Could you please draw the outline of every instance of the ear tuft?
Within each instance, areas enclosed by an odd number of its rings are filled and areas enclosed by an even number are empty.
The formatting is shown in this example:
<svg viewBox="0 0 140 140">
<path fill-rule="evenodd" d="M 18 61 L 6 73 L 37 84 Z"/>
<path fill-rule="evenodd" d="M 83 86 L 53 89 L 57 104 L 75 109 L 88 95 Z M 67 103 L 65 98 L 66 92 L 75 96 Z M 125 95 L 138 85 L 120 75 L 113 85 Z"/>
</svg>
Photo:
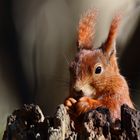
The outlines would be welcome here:
<svg viewBox="0 0 140 140">
<path fill-rule="evenodd" d="M 89 10 L 83 15 L 82 16 L 79 23 L 78 36 L 78 48 L 83 49 L 91 49 L 93 45 L 93 41 L 95 34 L 95 27 L 97 14 L 97 10 L 93 9 L 91 10 Z"/>
<path fill-rule="evenodd" d="M 107 54 L 111 54 L 112 50 L 116 48 L 113 47 L 115 47 L 117 34 L 118 32 L 118 28 L 120 24 L 120 22 L 122 18 L 122 13 L 118 13 L 117 16 L 116 14 L 112 21 L 109 32 L 108 37 L 102 48 L 103 48 L 103 51 Z"/>
</svg>

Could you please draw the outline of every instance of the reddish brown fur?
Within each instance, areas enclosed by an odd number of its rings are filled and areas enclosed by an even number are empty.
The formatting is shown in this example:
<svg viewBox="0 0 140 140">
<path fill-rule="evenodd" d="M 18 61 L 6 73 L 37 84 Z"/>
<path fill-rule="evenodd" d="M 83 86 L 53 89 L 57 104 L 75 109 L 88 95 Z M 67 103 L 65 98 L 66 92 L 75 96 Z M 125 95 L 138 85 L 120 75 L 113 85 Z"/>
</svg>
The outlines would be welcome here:
<svg viewBox="0 0 140 140">
<path fill-rule="evenodd" d="M 123 76 L 120 74 L 116 58 L 116 53 L 114 43 L 115 41 L 119 23 L 118 25 L 120 19 L 119 19 L 117 15 L 113 20 L 111 25 L 109 34 L 107 40 L 101 47 L 97 49 L 87 48 L 87 45 L 85 44 L 81 48 L 72 62 L 70 66 L 70 93 L 69 97 L 65 100 L 65 104 L 72 113 L 73 111 L 72 115 L 76 117 L 80 116 L 81 114 L 91 109 L 94 109 L 100 106 L 107 107 L 110 111 L 113 120 L 117 119 L 115 118 L 120 118 L 120 108 L 123 103 L 127 104 L 131 107 L 134 108 L 130 98 L 129 95 L 129 91 L 127 83 Z M 100 74 L 95 71 L 100 67 L 101 69 Z M 88 23 L 87 26 L 89 25 Z"/>
<path fill-rule="evenodd" d="M 82 48 L 83 46 L 89 48 L 91 47 L 93 42 L 92 43 L 94 36 L 95 32 L 95 28 L 94 27 L 96 22 L 94 21 L 96 21 L 97 11 L 94 10 L 94 12 L 89 10 L 81 19 L 79 23 L 78 36 L 78 42 L 80 47 Z"/>
<path fill-rule="evenodd" d="M 103 49 L 106 49 L 106 52 L 111 51 L 109 50 L 113 47 L 111 46 L 114 45 L 118 31 L 118 27 L 119 27 L 122 16 L 121 14 L 117 14 L 113 19 L 111 25 L 107 40 L 106 41 L 104 46 L 105 46 L 105 48 Z M 106 46 L 108 46 L 107 48 Z"/>
</svg>

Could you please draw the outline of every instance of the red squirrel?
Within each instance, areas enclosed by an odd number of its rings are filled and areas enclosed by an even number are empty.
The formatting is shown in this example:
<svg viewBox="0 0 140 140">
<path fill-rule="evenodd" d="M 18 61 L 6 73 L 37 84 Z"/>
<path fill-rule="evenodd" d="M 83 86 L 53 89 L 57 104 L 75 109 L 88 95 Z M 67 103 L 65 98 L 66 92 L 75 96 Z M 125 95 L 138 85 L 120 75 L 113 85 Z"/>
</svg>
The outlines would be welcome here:
<svg viewBox="0 0 140 140">
<path fill-rule="evenodd" d="M 120 119 L 120 109 L 121 105 L 126 104 L 130 107 L 134 108 L 133 104 L 130 98 L 128 85 L 124 77 L 120 73 L 119 68 L 117 63 L 116 50 L 116 40 L 118 29 L 121 19 L 121 14 L 116 15 L 112 20 L 108 36 L 105 42 L 98 48 L 93 48 L 93 41 L 95 33 L 95 26 L 97 14 L 97 10 L 92 10 L 94 11 L 89 11 L 80 19 L 78 31 L 78 38 L 77 53 L 75 59 L 71 62 L 70 67 L 70 92 L 69 96 L 64 103 L 67 108 L 72 111 L 73 108 L 76 108 L 73 115 L 78 116 L 84 113 L 89 110 L 94 109 L 98 107 L 105 107 L 109 109 L 111 116 L 113 120 Z"/>
</svg>

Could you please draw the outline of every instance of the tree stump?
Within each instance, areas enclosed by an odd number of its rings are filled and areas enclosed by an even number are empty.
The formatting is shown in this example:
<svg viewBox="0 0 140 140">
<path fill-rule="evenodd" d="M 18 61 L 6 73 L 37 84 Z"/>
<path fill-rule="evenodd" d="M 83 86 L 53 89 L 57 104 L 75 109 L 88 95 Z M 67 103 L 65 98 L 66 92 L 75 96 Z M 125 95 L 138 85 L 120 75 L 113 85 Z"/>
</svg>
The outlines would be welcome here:
<svg viewBox="0 0 140 140">
<path fill-rule="evenodd" d="M 84 114 L 84 115 L 83 119 L 81 123 L 83 127 L 82 131 L 79 132 L 75 130 L 73 126 L 74 122 L 70 120 L 70 117 L 64 105 L 62 104 L 57 107 L 56 112 L 53 117 L 48 116 L 44 116 L 41 110 L 38 105 L 31 104 L 29 105 L 24 105 L 21 109 L 15 110 L 9 117 L 8 116 L 6 129 L 3 136 L 3 140 L 78 140 L 114 140 L 140 140 L 140 111 L 135 110 L 130 108 L 126 105 L 121 106 L 121 121 L 117 120 L 114 122 L 111 121 L 109 110 L 105 108 L 98 108 L 95 110 L 91 110 Z"/>
</svg>

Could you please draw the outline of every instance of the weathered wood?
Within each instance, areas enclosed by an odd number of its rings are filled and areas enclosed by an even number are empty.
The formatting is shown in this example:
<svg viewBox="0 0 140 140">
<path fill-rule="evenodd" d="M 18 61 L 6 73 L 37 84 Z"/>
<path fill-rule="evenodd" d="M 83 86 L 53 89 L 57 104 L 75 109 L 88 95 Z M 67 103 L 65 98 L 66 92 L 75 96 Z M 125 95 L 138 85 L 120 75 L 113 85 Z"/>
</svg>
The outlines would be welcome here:
<svg viewBox="0 0 140 140">
<path fill-rule="evenodd" d="M 69 114 L 68 114 L 64 105 L 63 104 L 59 105 L 53 117 L 44 116 L 39 106 L 31 104 L 32 105 L 25 105 L 20 109 L 14 111 L 13 114 L 8 117 L 6 129 L 3 138 L 3 140 L 54 140 L 81 140 L 85 139 L 90 140 L 112 140 L 110 139 L 117 140 L 140 140 L 140 111 L 134 110 L 130 108 L 126 105 L 121 106 L 121 121 L 117 120 L 113 123 L 110 117 L 110 114 L 107 108 L 97 108 L 96 110 L 92 110 L 86 113 L 83 118 L 83 121 L 81 121 L 81 125 L 83 126 L 83 130 L 82 128 L 81 131 L 76 131 L 73 126 L 74 122 L 70 120 Z"/>
</svg>

